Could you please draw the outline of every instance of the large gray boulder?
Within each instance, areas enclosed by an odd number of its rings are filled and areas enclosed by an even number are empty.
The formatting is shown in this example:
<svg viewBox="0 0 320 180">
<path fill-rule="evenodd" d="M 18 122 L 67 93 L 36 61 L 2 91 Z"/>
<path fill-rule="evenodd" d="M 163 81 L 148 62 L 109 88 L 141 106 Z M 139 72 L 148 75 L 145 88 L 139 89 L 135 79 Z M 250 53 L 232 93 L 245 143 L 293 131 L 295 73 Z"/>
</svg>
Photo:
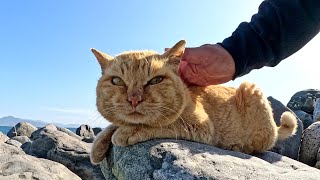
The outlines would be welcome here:
<svg viewBox="0 0 320 180">
<path fill-rule="evenodd" d="M 304 130 L 305 129 L 309 127 L 312 123 L 314 123 L 313 117 L 309 114 L 301 110 L 297 110 L 295 111 L 294 111 L 298 118 L 302 121 L 303 125 Z"/>
<path fill-rule="evenodd" d="M 291 98 L 287 105 L 287 107 L 294 111 L 299 110 L 305 111 L 306 112 L 312 115 L 314 110 L 314 101 L 318 98 L 320 98 L 320 90 L 316 89 L 308 89 L 306 90 L 300 91 L 294 94 Z"/>
<path fill-rule="evenodd" d="M 0 179 L 3 180 L 27 179 L 50 180 L 58 180 L 65 179 L 76 180 L 80 180 L 80 177 L 79 177 L 73 173 L 63 165 L 49 160 L 38 158 L 28 155 L 16 155 L 10 156 L 6 154 L 0 154 Z"/>
<path fill-rule="evenodd" d="M 284 140 L 279 140 L 271 150 L 272 151 L 277 153 L 291 158 L 296 160 L 298 159 L 299 149 L 301 143 L 301 139 L 303 130 L 303 125 L 300 119 L 298 118 L 297 117 L 298 127 L 296 134 L 293 136 Z M 285 111 L 289 111 L 295 114 L 294 112 L 293 112 L 279 101 L 274 98 L 270 96 L 268 99 L 272 106 L 274 119 L 278 127 L 279 125 L 280 127 L 280 120 L 281 116 Z"/>
<path fill-rule="evenodd" d="M 320 122 L 315 122 L 307 128 L 304 132 L 300 149 L 299 160 L 300 161 L 311 166 L 315 166 L 318 160 L 319 161 L 320 161 L 320 157 L 317 157 L 320 149 Z"/>
<path fill-rule="evenodd" d="M 31 135 L 35 130 L 36 132 L 37 128 L 31 124 L 30 123 L 22 122 L 21 122 L 17 124 L 7 133 L 7 136 L 10 138 L 17 136 L 24 136 L 31 137 Z"/>
<path fill-rule="evenodd" d="M 314 109 L 313 116 L 314 121 L 320 121 L 320 98 L 319 98 L 315 101 L 314 105 Z"/>
<path fill-rule="evenodd" d="M 8 136 L 4 134 L 0 131 L 0 144 L 5 142 L 10 138 Z"/>
<path fill-rule="evenodd" d="M 45 158 L 53 161 L 58 162 L 64 165 L 83 179 L 88 179 L 92 180 L 99 179 L 103 179 L 102 172 L 98 166 L 93 166 L 90 161 L 89 156 L 91 144 L 83 142 L 79 139 L 71 136 L 64 132 L 60 131 L 52 124 L 40 129 L 32 134 L 32 142 L 24 147 L 25 151 L 30 154 L 41 158 Z"/>
<path fill-rule="evenodd" d="M 106 179 L 110 180 L 115 179 L 129 179 L 133 180 L 150 179 L 162 180 L 173 179 L 185 179 L 189 180 L 194 179 L 244 179 L 267 180 L 275 180 L 279 179 L 284 180 L 294 180 L 298 179 L 305 180 L 319 179 L 320 175 L 320 171 L 307 165 L 278 154 L 271 152 L 267 152 L 253 156 L 237 152 L 220 149 L 213 146 L 188 141 L 178 140 L 171 140 L 163 139 L 149 141 L 126 147 L 122 147 L 116 146 L 112 147 L 109 154 L 102 162 L 101 167 Z"/>
</svg>

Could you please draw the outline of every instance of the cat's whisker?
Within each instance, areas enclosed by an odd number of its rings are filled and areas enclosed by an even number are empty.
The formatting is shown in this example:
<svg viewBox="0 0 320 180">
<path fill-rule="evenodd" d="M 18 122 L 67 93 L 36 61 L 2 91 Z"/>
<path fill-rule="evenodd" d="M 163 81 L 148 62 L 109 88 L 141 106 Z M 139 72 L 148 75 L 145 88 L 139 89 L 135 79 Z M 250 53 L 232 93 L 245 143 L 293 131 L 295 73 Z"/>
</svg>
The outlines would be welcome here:
<svg viewBox="0 0 320 180">
<path fill-rule="evenodd" d="M 175 134 L 176 139 L 175 137 L 176 141 L 178 139 L 178 135 L 176 126 L 172 126 L 174 130 Z M 161 114 L 164 118 L 168 119 L 166 116 L 161 113 L 161 111 L 158 112 L 160 112 L 160 116 Z M 160 126 L 162 128 L 161 123 Z M 162 131 L 162 130 L 161 128 L 161 133 Z"/>
<path fill-rule="evenodd" d="M 169 108 L 162 106 L 161 107 L 161 108 L 172 111 L 173 112 L 174 112 L 179 115 L 179 117 L 182 121 L 185 125 L 186 124 L 186 127 L 187 125 L 190 129 L 191 127 L 192 126 L 188 123 L 187 123 L 188 122 L 184 120 L 178 112 L 170 108 Z M 185 129 L 186 131 L 189 129 Z"/>
<path fill-rule="evenodd" d="M 97 116 L 93 118 L 91 118 L 87 120 L 87 124 L 101 124 L 101 123 L 104 119 L 101 115 L 99 116 Z"/>
<path fill-rule="evenodd" d="M 161 130 L 160 129 L 161 133 L 163 133 L 163 129 L 161 124 L 162 123 L 158 122 L 159 125 Z M 158 118 L 156 119 L 160 119 L 160 117 L 156 114 L 158 113 L 152 113 Z M 163 117 L 167 119 L 166 115 L 165 117 L 160 111 L 159 114 L 163 116 Z"/>
<path fill-rule="evenodd" d="M 86 124 L 90 124 L 90 122 L 94 119 L 96 119 L 99 115 L 100 114 L 96 111 L 92 111 L 94 112 L 91 112 L 89 117 L 88 118 L 86 122 Z"/>
</svg>

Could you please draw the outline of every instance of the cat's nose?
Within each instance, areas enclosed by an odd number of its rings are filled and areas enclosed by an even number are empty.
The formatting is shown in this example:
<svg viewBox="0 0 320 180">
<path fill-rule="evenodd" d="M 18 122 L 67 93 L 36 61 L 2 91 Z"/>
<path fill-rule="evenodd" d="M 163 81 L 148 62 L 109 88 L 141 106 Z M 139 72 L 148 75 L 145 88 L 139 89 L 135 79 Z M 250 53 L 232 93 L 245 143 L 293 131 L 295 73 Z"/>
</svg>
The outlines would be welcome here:
<svg viewBox="0 0 320 180">
<path fill-rule="evenodd" d="M 139 103 L 143 101 L 142 95 L 138 93 L 133 93 L 128 96 L 128 101 L 132 103 L 130 104 L 134 107 L 136 107 Z"/>
</svg>

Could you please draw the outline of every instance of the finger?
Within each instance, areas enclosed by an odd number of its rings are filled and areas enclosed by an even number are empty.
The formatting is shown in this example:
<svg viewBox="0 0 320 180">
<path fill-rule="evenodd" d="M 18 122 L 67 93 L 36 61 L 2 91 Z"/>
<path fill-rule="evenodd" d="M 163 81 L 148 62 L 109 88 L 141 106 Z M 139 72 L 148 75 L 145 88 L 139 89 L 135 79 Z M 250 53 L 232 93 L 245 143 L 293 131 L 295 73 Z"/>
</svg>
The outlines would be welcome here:
<svg viewBox="0 0 320 180">
<path fill-rule="evenodd" d="M 205 54 L 206 52 L 199 48 L 186 48 L 183 56 L 181 60 L 181 61 L 185 61 L 192 64 L 201 64 L 204 56 L 204 52 Z"/>
</svg>

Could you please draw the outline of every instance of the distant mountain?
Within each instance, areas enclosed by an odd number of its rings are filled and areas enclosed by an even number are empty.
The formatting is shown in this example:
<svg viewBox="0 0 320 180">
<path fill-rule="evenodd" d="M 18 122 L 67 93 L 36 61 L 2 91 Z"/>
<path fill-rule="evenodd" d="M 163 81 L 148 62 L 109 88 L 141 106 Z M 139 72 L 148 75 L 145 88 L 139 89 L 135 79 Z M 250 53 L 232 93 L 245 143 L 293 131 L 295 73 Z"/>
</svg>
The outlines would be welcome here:
<svg viewBox="0 0 320 180">
<path fill-rule="evenodd" d="M 12 116 L 8 116 L 6 117 L 0 118 L 0 126 L 13 126 L 20 122 L 26 122 L 31 124 L 37 127 L 42 127 L 50 123 L 38 120 L 34 120 L 26 119 L 16 118 Z M 81 125 L 75 124 L 67 124 L 53 123 L 54 124 L 59 127 L 77 128 Z"/>
</svg>

